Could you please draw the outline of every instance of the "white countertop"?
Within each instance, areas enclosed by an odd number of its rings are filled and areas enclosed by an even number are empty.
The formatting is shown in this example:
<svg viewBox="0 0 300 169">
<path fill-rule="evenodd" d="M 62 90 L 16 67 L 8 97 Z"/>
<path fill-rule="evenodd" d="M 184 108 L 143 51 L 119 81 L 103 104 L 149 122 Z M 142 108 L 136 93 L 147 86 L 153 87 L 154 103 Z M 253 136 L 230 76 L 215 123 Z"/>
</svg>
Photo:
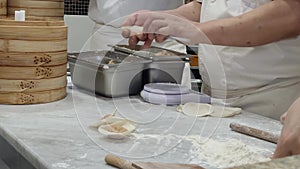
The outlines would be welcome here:
<svg viewBox="0 0 300 169">
<path fill-rule="evenodd" d="M 111 153 L 144 161 L 152 161 L 180 163 L 193 163 L 197 160 L 199 165 L 210 168 L 209 164 L 190 155 L 191 147 L 191 143 L 180 139 L 186 135 L 200 135 L 204 138 L 211 138 L 219 140 L 237 139 L 249 146 L 254 146 L 261 150 L 262 155 L 269 156 L 275 148 L 274 144 L 243 135 L 231 131 L 229 127 L 229 123 L 234 122 L 238 122 L 266 130 L 275 133 L 279 133 L 281 128 L 280 122 L 253 114 L 244 112 L 236 117 L 223 119 L 206 117 L 200 118 L 188 117 L 175 111 L 177 107 L 168 107 L 148 104 L 141 101 L 139 97 L 112 99 L 99 96 L 95 97 L 86 92 L 80 90 L 75 87 L 69 86 L 67 97 L 63 100 L 47 104 L 31 105 L 0 105 L 0 135 L 13 145 L 13 147 L 38 169 L 58 169 L 62 168 L 75 169 L 99 169 L 112 168 L 105 164 L 104 157 L 107 153 Z M 139 122 L 138 127 L 135 133 L 137 135 L 124 140 L 113 140 L 105 138 L 88 126 L 103 115 L 111 113 L 116 109 L 119 111 L 118 116 L 123 116 Z M 160 134 L 161 138 L 157 138 Z"/>
</svg>

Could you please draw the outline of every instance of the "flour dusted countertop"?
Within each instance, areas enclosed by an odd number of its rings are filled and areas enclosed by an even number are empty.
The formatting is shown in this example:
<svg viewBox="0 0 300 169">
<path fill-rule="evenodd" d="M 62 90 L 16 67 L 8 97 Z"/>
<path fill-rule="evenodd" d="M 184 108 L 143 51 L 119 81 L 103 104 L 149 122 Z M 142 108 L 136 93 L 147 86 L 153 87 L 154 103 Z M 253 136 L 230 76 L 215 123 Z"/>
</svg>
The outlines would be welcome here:
<svg viewBox="0 0 300 169">
<path fill-rule="evenodd" d="M 266 158 L 271 155 L 275 148 L 274 144 L 239 134 L 230 130 L 229 125 L 232 122 L 237 122 L 269 131 L 278 134 L 282 128 L 279 122 L 250 113 L 242 112 L 242 114 L 232 118 L 216 118 L 208 117 L 200 118 L 188 117 L 175 111 L 177 107 L 168 107 L 148 104 L 141 101 L 139 97 L 112 99 L 99 96 L 96 97 L 75 87 L 69 86 L 68 91 L 68 95 L 64 100 L 46 104 L 21 106 L 11 105 L 0 105 L 0 135 L 6 140 L 37 169 L 59 169 L 63 168 L 72 169 L 108 169 L 113 168 L 106 165 L 103 158 L 108 152 L 125 157 L 131 160 L 167 162 L 180 163 L 196 163 L 206 168 L 227 167 L 231 164 L 219 164 L 225 162 L 233 164 L 235 160 L 243 161 L 248 156 L 252 156 Z M 137 130 L 128 139 L 122 140 L 111 140 L 103 137 L 96 131 L 88 127 L 101 116 L 114 112 L 117 108 L 117 116 L 125 117 L 138 122 Z M 229 152 L 223 153 L 235 157 L 231 160 L 225 159 L 219 154 L 210 154 L 209 151 L 218 153 L 222 148 L 242 154 L 245 158 L 241 157 Z M 215 157 L 218 161 L 210 160 Z M 219 144 L 215 148 L 213 144 Z"/>
</svg>

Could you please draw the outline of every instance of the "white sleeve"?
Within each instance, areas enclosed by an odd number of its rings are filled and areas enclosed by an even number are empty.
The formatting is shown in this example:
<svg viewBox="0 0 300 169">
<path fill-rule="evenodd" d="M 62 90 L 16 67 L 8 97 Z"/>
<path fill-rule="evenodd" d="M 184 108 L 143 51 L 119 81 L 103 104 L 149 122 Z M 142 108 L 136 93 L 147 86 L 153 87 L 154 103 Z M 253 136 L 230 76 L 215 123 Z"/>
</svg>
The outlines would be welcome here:
<svg viewBox="0 0 300 169">
<path fill-rule="evenodd" d="M 197 0 L 197 2 L 202 3 L 203 0 Z"/>
</svg>

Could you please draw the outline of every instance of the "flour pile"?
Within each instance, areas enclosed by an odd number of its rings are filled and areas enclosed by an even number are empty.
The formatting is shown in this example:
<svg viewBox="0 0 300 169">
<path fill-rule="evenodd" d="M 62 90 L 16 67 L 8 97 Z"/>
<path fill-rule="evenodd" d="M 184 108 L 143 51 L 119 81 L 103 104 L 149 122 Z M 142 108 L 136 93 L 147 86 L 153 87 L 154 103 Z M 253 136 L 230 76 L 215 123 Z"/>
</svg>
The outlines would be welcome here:
<svg viewBox="0 0 300 169">
<path fill-rule="evenodd" d="M 256 163 L 261 162 L 267 161 L 271 160 L 262 154 L 268 154 L 269 150 L 247 145 L 241 141 L 236 139 L 220 140 L 209 138 L 202 137 L 198 135 L 194 135 L 182 136 L 173 134 L 169 135 L 143 134 L 133 133 L 132 135 L 134 136 L 137 142 L 144 141 L 139 145 L 144 145 L 150 141 L 153 149 L 154 146 L 156 150 L 159 151 L 161 147 L 166 148 L 168 144 L 170 145 L 175 143 L 181 140 L 180 144 L 169 153 L 174 154 L 172 156 L 178 157 L 179 154 L 175 155 L 178 150 L 182 154 L 181 155 L 183 163 L 186 163 L 202 165 L 204 164 L 210 166 L 214 168 L 226 168 L 230 167 Z M 183 150 L 179 150 L 179 149 L 183 148 Z M 183 152 L 187 152 L 183 154 Z M 146 149 L 147 147 L 143 148 Z"/>
<path fill-rule="evenodd" d="M 248 146 L 240 141 L 235 139 L 231 139 L 223 142 L 211 139 L 206 139 L 202 137 L 198 136 L 188 136 L 184 138 L 192 143 L 192 147 L 190 150 L 191 159 L 191 163 L 197 163 L 201 160 L 205 160 L 210 166 L 218 168 L 224 168 L 260 162 L 267 161 L 271 159 L 262 156 L 259 152 L 260 150 L 255 147 Z"/>
</svg>

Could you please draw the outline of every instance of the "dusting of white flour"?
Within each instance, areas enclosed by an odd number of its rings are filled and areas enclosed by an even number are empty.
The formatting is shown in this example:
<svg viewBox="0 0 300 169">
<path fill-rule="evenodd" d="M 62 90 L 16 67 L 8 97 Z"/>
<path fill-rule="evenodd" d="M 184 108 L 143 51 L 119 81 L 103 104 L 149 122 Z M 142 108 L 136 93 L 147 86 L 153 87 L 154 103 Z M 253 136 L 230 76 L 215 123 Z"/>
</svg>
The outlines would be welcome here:
<svg viewBox="0 0 300 169">
<path fill-rule="evenodd" d="M 190 150 L 191 159 L 191 163 L 195 163 L 199 162 L 199 159 L 205 160 L 209 165 L 213 167 L 220 168 L 230 167 L 266 161 L 271 160 L 256 152 L 259 152 L 259 149 L 257 147 L 249 146 L 236 139 L 231 139 L 224 141 L 219 141 L 211 139 L 206 139 L 202 137 L 198 136 L 188 136 L 184 139 L 191 141 L 193 146 Z"/>
<path fill-rule="evenodd" d="M 188 155 L 188 159 L 189 163 L 195 164 L 199 164 L 200 162 L 204 162 L 212 167 L 219 168 L 224 168 L 254 163 L 266 161 L 271 160 L 268 158 L 263 156 L 262 153 L 264 150 L 257 147 L 247 145 L 240 141 L 241 140 L 233 139 L 225 140 L 221 141 L 209 138 L 210 139 L 195 135 L 182 136 L 176 135 L 157 135 L 153 134 L 149 135 L 145 134 L 136 134 L 136 133 L 132 135 L 138 140 L 141 139 L 157 139 L 159 143 L 163 140 L 169 142 L 165 140 L 183 139 L 182 140 L 190 143 L 191 145 Z"/>
</svg>

